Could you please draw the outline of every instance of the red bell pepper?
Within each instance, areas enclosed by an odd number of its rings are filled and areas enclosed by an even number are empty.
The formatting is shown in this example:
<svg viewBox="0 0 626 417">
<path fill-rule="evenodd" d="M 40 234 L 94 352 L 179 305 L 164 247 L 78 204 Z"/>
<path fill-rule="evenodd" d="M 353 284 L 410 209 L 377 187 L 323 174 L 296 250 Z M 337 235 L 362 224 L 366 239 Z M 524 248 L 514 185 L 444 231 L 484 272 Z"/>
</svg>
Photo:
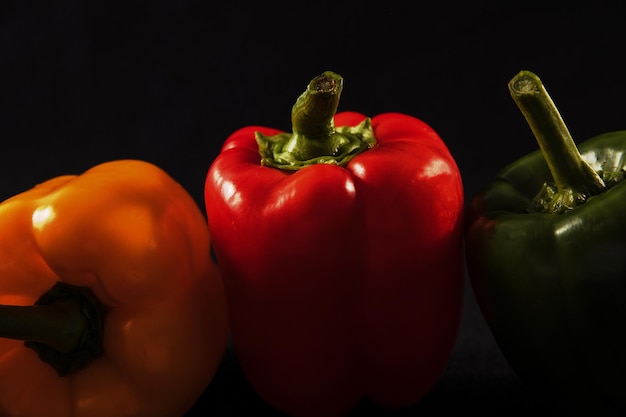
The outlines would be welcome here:
<svg viewBox="0 0 626 417">
<path fill-rule="evenodd" d="M 234 349 L 244 373 L 260 397 L 275 408 L 294 416 L 346 415 L 365 397 L 385 407 L 402 408 L 415 404 L 432 389 L 445 367 L 454 344 L 460 321 L 464 283 L 462 236 L 463 187 L 459 170 L 446 145 L 433 129 L 420 120 L 404 114 L 388 113 L 369 118 L 354 112 L 335 113 L 344 80 L 336 73 L 326 72 L 313 80 L 292 108 L 293 134 L 266 127 L 249 126 L 232 133 L 209 169 L 205 187 L 205 203 L 214 250 L 225 281 Z"/>
</svg>

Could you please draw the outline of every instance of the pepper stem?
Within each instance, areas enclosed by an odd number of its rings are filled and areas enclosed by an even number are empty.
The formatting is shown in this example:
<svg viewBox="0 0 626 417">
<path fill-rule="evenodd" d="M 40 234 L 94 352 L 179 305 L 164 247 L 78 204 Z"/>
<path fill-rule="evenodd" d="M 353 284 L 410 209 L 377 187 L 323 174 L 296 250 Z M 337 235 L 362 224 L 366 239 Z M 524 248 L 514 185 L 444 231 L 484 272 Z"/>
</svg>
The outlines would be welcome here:
<svg viewBox="0 0 626 417">
<path fill-rule="evenodd" d="M 520 72 L 510 80 L 508 85 L 511 96 L 523 114 L 535 137 L 553 178 L 555 184 L 545 184 L 542 190 L 534 200 L 529 210 L 560 214 L 572 209 L 585 201 L 588 197 L 600 193 L 605 187 L 603 180 L 582 157 L 555 105 L 538 76 L 531 72 L 525 70 Z"/>
<path fill-rule="evenodd" d="M 298 98 L 292 108 L 291 118 L 293 133 L 281 133 L 271 136 L 264 135 L 259 132 L 255 133 L 261 157 L 261 164 L 285 170 L 297 170 L 313 164 L 330 164 L 344 166 L 356 155 L 372 147 L 376 142 L 369 117 L 365 119 L 362 123 L 354 127 L 350 126 L 335 127 L 334 120 L 343 86 L 343 78 L 334 72 L 327 71 L 309 82 L 306 90 Z"/>
<path fill-rule="evenodd" d="M 31 306 L 0 305 L 0 337 L 17 340 L 23 340 L 26 347 L 34 349 L 38 354 L 41 360 L 53 366 L 61 377 L 84 368 L 92 360 L 102 355 L 102 340 L 104 313 L 104 307 L 88 288 L 72 286 L 58 281 L 52 288 L 45 293 Z"/>
<path fill-rule="evenodd" d="M 333 134 L 335 129 L 333 118 L 337 110 L 340 96 L 343 89 L 343 78 L 337 74 L 329 71 L 327 71 L 311 80 L 305 92 L 301 94 L 292 108 L 292 114 L 291 116 L 293 132 L 298 135 L 311 138 L 321 138 Z"/>
</svg>

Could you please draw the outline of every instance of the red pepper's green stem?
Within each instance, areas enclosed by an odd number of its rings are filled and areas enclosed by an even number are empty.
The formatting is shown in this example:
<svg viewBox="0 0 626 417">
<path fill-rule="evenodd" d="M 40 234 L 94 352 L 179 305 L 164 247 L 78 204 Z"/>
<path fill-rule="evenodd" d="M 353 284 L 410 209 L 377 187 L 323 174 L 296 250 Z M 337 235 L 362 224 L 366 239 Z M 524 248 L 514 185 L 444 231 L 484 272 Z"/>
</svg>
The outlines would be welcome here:
<svg viewBox="0 0 626 417">
<path fill-rule="evenodd" d="M 367 149 L 371 148 L 376 142 L 371 125 L 371 121 L 368 117 L 360 124 L 354 127 L 350 126 L 335 127 L 334 120 L 343 86 L 343 78 L 330 70 L 311 80 L 304 93 L 299 96 L 292 108 L 291 120 L 293 133 L 281 133 L 271 136 L 267 136 L 257 132 L 256 137 L 261 157 L 261 164 L 285 170 L 297 170 L 313 164 L 331 164 L 343 166 L 349 162 L 353 157 Z"/>
<path fill-rule="evenodd" d="M 337 111 L 340 95 L 343 89 L 343 78 L 337 74 L 328 71 L 312 80 L 309 84 L 306 91 L 298 98 L 292 109 L 291 119 L 293 132 L 299 135 L 311 138 L 322 138 L 330 135 L 334 133 L 335 129 L 333 118 Z"/>
<path fill-rule="evenodd" d="M 582 157 L 555 105 L 538 76 L 529 71 L 521 71 L 508 83 L 510 94 L 526 119 L 538 143 L 556 185 L 556 190 L 550 190 L 549 186 L 545 185 L 541 196 L 538 196 L 536 203 L 544 211 L 552 213 L 562 213 L 585 201 L 588 197 L 600 193 L 605 187 L 603 180 Z"/>
<path fill-rule="evenodd" d="M 41 297 L 34 306 L 23 306 L 0 305 L 0 337 L 25 341 L 25 346 L 35 350 L 42 360 L 54 367 L 61 376 L 81 369 L 93 359 L 102 355 L 102 333 L 104 314 L 104 308 L 90 291 L 84 288 L 72 286 L 59 282 Z"/>
</svg>

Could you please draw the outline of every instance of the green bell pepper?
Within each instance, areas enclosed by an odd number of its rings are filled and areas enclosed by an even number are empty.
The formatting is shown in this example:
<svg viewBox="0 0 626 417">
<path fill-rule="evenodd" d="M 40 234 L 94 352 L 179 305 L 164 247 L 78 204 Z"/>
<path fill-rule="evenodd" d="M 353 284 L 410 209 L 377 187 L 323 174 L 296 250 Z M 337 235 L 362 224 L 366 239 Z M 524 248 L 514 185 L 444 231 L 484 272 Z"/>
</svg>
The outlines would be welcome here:
<svg viewBox="0 0 626 417">
<path fill-rule="evenodd" d="M 469 278 L 481 311 L 500 349 L 513 369 L 526 384 L 540 393 L 558 394 L 572 407 L 604 407 L 606 412 L 623 413 L 626 409 L 626 332 L 623 326 L 626 321 L 626 183 L 623 179 L 626 162 L 626 130 L 598 135 L 576 146 L 556 107 L 539 78 L 533 72 L 521 71 L 509 83 L 509 92 L 527 121 L 539 144 L 539 149 L 506 166 L 471 199 L 465 212 L 466 259 Z"/>
</svg>

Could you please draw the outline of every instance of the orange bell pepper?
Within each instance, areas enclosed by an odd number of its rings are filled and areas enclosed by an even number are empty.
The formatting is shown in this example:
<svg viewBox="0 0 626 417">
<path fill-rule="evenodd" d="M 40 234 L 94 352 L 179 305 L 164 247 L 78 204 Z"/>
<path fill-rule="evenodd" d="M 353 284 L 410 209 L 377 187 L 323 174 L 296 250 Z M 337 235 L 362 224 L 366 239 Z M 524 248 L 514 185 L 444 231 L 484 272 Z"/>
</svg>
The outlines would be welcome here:
<svg viewBox="0 0 626 417">
<path fill-rule="evenodd" d="M 210 257 L 210 238 L 206 221 L 193 200 L 182 187 L 163 171 L 150 163 L 133 160 L 122 160 L 100 164 L 78 176 L 70 175 L 54 178 L 0 203 L 0 375 L 0 416 L 58 417 L 177 417 L 188 411 L 211 381 L 226 349 L 228 332 L 224 293 L 218 269 Z"/>
</svg>

